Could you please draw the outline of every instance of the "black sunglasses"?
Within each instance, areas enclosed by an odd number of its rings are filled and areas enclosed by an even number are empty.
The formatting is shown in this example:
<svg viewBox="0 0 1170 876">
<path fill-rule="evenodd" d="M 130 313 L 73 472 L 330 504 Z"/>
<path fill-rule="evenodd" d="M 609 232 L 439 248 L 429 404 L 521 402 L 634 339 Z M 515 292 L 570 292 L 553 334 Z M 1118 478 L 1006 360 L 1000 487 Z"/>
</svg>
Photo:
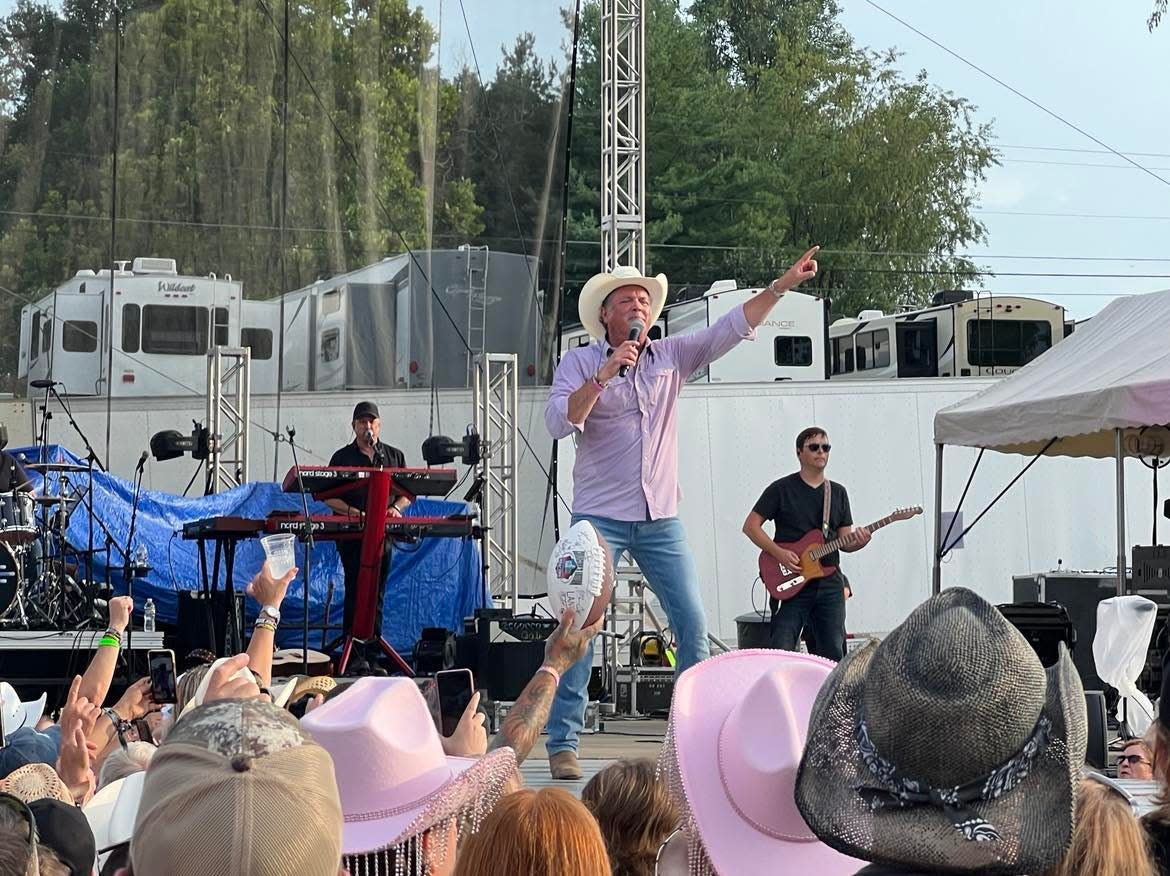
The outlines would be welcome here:
<svg viewBox="0 0 1170 876">
<path fill-rule="evenodd" d="M 1148 763 L 1148 761 L 1140 754 L 1131 754 L 1127 755 L 1123 754 L 1118 757 L 1118 763 L 1127 763 L 1131 764 Z"/>
<path fill-rule="evenodd" d="M 804 448 L 813 452 L 817 452 L 823 449 L 827 454 L 831 449 L 831 444 L 827 443 L 805 443 Z"/>
</svg>

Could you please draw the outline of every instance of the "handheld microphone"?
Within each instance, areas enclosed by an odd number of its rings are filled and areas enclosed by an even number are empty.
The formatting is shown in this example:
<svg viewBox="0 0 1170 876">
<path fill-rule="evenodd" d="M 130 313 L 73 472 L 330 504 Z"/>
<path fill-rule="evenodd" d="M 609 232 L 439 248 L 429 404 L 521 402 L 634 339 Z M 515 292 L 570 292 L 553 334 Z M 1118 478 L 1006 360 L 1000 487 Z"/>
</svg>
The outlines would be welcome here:
<svg viewBox="0 0 1170 876">
<path fill-rule="evenodd" d="M 149 457 L 149 453 L 147 451 L 143 451 L 137 464 L 135 472 L 138 473 L 142 472 L 147 461 Z"/>
<path fill-rule="evenodd" d="M 635 320 L 630 323 L 628 340 L 635 341 L 639 339 L 645 327 L 641 320 Z M 622 365 L 619 370 L 619 376 L 625 377 L 628 372 L 630 366 Z"/>
<path fill-rule="evenodd" d="M 290 445 L 295 437 L 296 431 L 294 426 L 286 426 L 286 431 L 290 443 Z"/>
<path fill-rule="evenodd" d="M 374 437 L 373 433 L 372 428 L 367 428 L 365 435 L 366 440 L 368 445 L 372 447 L 374 446 Z"/>
<path fill-rule="evenodd" d="M 29 382 L 30 387 L 41 389 L 46 389 L 54 386 L 61 385 L 61 382 L 47 379 L 36 379 Z"/>
</svg>

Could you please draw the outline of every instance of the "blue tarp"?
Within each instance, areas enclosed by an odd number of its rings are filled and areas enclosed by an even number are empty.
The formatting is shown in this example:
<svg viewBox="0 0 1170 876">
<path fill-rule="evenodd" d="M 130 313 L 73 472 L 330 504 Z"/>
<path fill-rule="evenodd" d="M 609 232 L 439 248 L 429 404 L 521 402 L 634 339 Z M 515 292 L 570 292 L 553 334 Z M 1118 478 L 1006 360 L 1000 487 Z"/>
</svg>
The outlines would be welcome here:
<svg viewBox="0 0 1170 876">
<path fill-rule="evenodd" d="M 160 620 L 175 623 L 179 591 L 202 588 L 197 542 L 181 539 L 183 522 L 216 516 L 263 518 L 273 511 L 301 511 L 300 496 L 283 492 L 279 484 L 252 482 L 227 492 L 195 499 L 146 490 L 141 491 L 135 525 L 134 550 L 145 546 L 151 571 L 134 583 L 134 598 L 139 609 L 149 597 L 155 602 Z M 414 545 L 396 545 L 385 591 L 383 635 L 394 648 L 408 657 L 423 627 L 442 627 L 461 632 L 463 618 L 490 601 L 483 583 L 479 546 L 473 539 L 427 538 Z M 133 482 L 96 470 L 93 477 L 94 546 L 102 550 L 110 537 L 110 580 L 118 594 L 127 592 L 122 572 L 133 498 Z M 342 621 L 344 576 L 334 543 L 318 541 L 313 550 L 309 591 L 309 624 L 321 625 L 330 583 L 334 587 L 328 620 L 339 629 Z M 304 546 L 297 546 L 297 559 L 302 572 L 290 587 L 283 605 L 278 642 L 283 646 L 299 646 L 303 616 Z M 265 558 L 258 540 L 246 540 L 238 544 L 233 580 L 237 592 L 241 592 Z M 68 523 L 67 538 L 75 548 L 86 548 L 89 536 L 89 512 L 85 503 L 78 503 Z M 419 499 L 408 508 L 407 515 L 433 516 L 467 512 L 466 503 Z M 48 461 L 84 464 L 83 460 L 57 444 L 49 446 Z M 72 492 L 84 493 L 89 477 L 88 472 L 67 473 Z M 15 448 L 9 450 L 24 462 L 41 461 L 39 448 Z M 37 473 L 29 472 L 41 492 L 59 493 L 60 479 L 52 474 L 46 489 Z M 94 580 L 106 580 L 105 552 L 95 556 Z M 309 500 L 310 513 L 331 513 L 325 504 Z M 258 606 L 247 599 L 246 615 L 250 623 Z M 313 631 L 309 647 L 320 647 L 320 632 Z M 206 553 L 210 573 L 213 549 L 209 542 Z"/>
</svg>

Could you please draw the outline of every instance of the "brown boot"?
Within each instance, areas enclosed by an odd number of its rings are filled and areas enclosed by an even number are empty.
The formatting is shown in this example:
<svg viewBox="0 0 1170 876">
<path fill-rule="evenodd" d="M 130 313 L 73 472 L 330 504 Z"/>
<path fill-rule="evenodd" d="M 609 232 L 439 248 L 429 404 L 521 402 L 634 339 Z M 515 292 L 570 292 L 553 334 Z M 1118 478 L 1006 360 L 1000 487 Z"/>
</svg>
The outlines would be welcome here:
<svg viewBox="0 0 1170 876">
<path fill-rule="evenodd" d="M 558 780 L 578 780 L 584 777 L 576 754 L 573 750 L 565 750 L 551 755 L 549 759 L 549 765 L 551 777 Z"/>
</svg>

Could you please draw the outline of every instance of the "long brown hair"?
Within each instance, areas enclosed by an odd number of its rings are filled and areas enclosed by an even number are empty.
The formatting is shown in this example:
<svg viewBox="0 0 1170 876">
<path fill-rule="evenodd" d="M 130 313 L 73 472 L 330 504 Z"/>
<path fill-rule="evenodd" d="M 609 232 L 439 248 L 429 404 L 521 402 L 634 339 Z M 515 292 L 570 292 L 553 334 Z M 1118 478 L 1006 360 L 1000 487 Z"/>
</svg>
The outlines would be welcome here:
<svg viewBox="0 0 1170 876">
<path fill-rule="evenodd" d="M 611 876 L 605 845 L 596 821 L 584 805 L 562 789 L 546 788 L 538 791 L 527 789 L 504 796 L 483 822 L 478 832 L 466 840 L 458 855 L 455 876 L 500 876 L 504 874 L 524 874 L 528 876 Z"/>
<path fill-rule="evenodd" d="M 624 759 L 612 764 L 594 776 L 584 788 L 581 799 L 596 818 L 607 846 L 614 876 L 653 876 L 656 856 L 661 845 L 678 824 L 679 814 L 667 791 L 665 784 L 656 780 L 654 762 L 648 759 Z"/>
<path fill-rule="evenodd" d="M 1161 790 L 1154 800 L 1158 808 L 1144 816 L 1148 820 L 1166 823 L 1170 823 L 1170 761 L 1170 733 L 1160 720 L 1155 720 L 1144 738 L 1152 752 L 1152 766 L 1153 778 L 1158 781 Z"/>
<path fill-rule="evenodd" d="M 1135 816 L 1128 801 L 1115 790 L 1095 780 L 1083 779 L 1079 784 L 1076 822 L 1070 846 L 1062 862 L 1044 872 L 1043 876 L 1097 876 L 1102 873 L 1114 876 L 1154 876 L 1155 872 L 1151 858 L 1145 832 Z"/>
</svg>

